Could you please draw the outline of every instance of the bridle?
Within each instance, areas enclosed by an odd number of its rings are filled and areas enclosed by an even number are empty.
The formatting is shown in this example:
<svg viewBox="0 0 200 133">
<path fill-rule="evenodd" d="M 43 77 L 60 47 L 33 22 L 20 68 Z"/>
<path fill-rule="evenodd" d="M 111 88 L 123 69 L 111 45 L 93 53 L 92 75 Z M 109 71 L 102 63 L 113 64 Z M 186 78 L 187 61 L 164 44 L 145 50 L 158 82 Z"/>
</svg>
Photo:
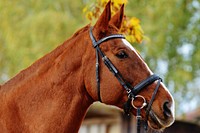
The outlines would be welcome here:
<svg viewBox="0 0 200 133">
<path fill-rule="evenodd" d="M 125 39 L 124 35 L 120 34 L 115 34 L 107 36 L 97 41 L 96 40 L 92 32 L 92 28 L 93 29 L 91 26 L 89 33 L 90 37 L 92 41 L 93 47 L 95 48 L 96 52 L 96 78 L 97 86 L 98 98 L 101 103 L 102 101 L 100 93 L 100 76 L 99 71 L 100 67 L 99 62 L 99 55 L 101 56 L 102 60 L 107 67 L 114 75 L 126 91 L 127 93 L 128 99 L 126 103 L 124 105 L 124 110 L 125 114 L 129 115 L 132 108 L 135 108 L 137 111 L 137 116 L 136 114 L 137 122 L 137 131 L 138 133 L 140 132 L 141 108 L 142 110 L 145 106 L 146 107 L 145 128 L 147 131 L 147 118 L 151 109 L 151 107 L 155 98 L 156 95 L 161 81 L 162 83 L 162 79 L 158 76 L 154 74 L 145 79 L 135 86 L 134 87 L 124 79 L 118 70 L 106 55 L 101 50 L 99 46 L 102 43 L 112 39 Z M 147 105 L 146 99 L 142 96 L 137 94 L 141 91 L 141 90 L 153 83 L 153 82 L 157 80 L 158 80 L 158 82 L 154 91 L 151 98 L 150 102 Z M 139 98 L 143 100 L 143 104 L 139 107 L 135 106 L 134 104 L 134 100 L 136 99 Z"/>
</svg>

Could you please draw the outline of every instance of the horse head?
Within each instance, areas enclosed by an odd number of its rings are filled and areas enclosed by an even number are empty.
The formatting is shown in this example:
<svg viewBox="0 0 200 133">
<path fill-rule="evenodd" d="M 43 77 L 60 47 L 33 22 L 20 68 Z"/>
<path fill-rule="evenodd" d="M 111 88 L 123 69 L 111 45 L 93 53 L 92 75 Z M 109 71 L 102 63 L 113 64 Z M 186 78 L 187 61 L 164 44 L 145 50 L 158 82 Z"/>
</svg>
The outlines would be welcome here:
<svg viewBox="0 0 200 133">
<path fill-rule="evenodd" d="M 90 35 L 88 32 L 88 39 L 92 41 L 87 41 L 88 48 L 85 54 L 89 56 L 84 57 L 86 66 L 84 72 L 84 78 L 85 86 L 86 90 L 91 98 L 95 101 L 99 101 L 100 98 L 103 103 L 110 105 L 114 105 L 120 108 L 122 108 L 129 98 L 128 97 L 127 91 L 119 80 L 121 80 L 125 83 L 128 83 L 130 86 L 135 86 L 154 74 L 153 73 L 136 50 L 132 46 L 123 36 L 119 35 L 119 37 L 111 36 L 118 34 L 123 21 L 124 15 L 124 5 L 112 18 L 111 15 L 110 3 L 109 1 L 100 17 L 97 21 L 95 25 L 90 30 Z M 141 105 L 145 100 L 149 105 L 152 102 L 147 116 L 147 110 L 146 112 L 148 106 L 144 105 L 144 108 L 141 109 L 141 115 L 144 119 L 146 117 L 149 126 L 154 129 L 163 129 L 171 125 L 174 121 L 174 101 L 172 96 L 163 83 L 156 79 L 152 82 L 146 86 L 139 90 L 132 100 L 132 104 L 136 106 L 143 106 Z M 109 67 L 105 65 L 105 58 L 101 56 L 105 56 L 110 59 L 107 61 L 111 63 Z M 130 111 L 132 114 L 136 115 L 136 109 L 131 106 Z M 100 62 L 99 63 L 99 67 L 95 68 L 95 64 L 95 60 L 99 60 L 96 63 Z M 155 88 L 157 88 L 156 95 L 154 95 L 154 98 L 151 102 L 152 96 L 155 92 Z M 119 78 L 123 77 L 123 79 L 116 78 L 116 73 L 120 75 Z M 112 71 L 110 73 L 110 69 L 117 69 Z M 113 71 L 117 71 L 115 74 Z M 132 89 L 134 92 L 134 87 Z M 102 57 L 103 59 L 99 58 Z"/>
</svg>

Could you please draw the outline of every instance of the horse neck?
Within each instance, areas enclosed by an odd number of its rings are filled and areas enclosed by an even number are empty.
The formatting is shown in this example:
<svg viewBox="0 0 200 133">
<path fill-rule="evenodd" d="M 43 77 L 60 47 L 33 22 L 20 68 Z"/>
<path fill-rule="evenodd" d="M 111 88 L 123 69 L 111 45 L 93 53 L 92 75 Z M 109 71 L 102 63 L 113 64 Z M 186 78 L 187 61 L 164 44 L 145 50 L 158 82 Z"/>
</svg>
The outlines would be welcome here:
<svg viewBox="0 0 200 133">
<path fill-rule="evenodd" d="M 41 120 L 43 126 L 41 132 L 45 128 L 49 131 L 61 132 L 65 129 L 65 132 L 77 132 L 83 118 L 89 106 L 93 102 L 85 89 L 83 75 L 82 57 L 86 48 L 82 43 L 84 42 L 79 35 L 77 36 L 78 40 L 74 38 L 67 41 L 62 45 L 57 48 L 52 52 L 48 54 L 33 64 L 33 65 L 19 73 L 17 76 L 2 86 L 3 88 L 1 92 L 6 97 L 4 101 L 7 101 L 7 105 L 11 106 L 15 111 L 16 109 L 15 116 L 19 115 L 21 116 L 20 121 L 23 121 L 28 124 L 30 122 L 35 126 L 29 127 L 32 131 L 37 130 L 33 127 L 41 127 Z M 42 118 L 37 118 L 37 116 L 42 116 Z M 14 122 L 19 124 L 19 121 Z"/>
</svg>

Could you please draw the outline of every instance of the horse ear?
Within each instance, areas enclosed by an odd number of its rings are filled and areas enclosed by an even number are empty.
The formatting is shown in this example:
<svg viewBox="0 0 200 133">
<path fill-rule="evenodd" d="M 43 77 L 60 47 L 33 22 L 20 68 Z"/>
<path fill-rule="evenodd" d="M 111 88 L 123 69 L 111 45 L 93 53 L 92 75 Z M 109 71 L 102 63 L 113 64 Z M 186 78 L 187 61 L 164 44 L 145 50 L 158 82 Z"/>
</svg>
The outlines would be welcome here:
<svg viewBox="0 0 200 133">
<path fill-rule="evenodd" d="M 94 26 L 94 28 L 95 32 L 99 33 L 102 32 L 106 32 L 108 28 L 108 26 L 111 16 L 111 8 L 110 10 L 111 1 L 109 1 L 106 6 L 103 12 L 99 18 Z"/>
<path fill-rule="evenodd" d="M 123 4 L 118 12 L 111 18 L 110 23 L 111 24 L 115 26 L 116 28 L 120 29 L 123 21 L 124 15 L 124 4 Z"/>
</svg>

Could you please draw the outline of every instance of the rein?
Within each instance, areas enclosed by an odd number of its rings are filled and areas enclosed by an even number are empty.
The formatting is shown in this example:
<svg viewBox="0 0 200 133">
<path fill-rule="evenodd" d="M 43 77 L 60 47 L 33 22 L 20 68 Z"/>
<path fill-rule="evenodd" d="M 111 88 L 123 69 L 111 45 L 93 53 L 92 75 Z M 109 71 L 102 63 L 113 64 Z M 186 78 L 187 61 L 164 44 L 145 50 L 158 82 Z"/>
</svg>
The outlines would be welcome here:
<svg viewBox="0 0 200 133">
<path fill-rule="evenodd" d="M 145 79 L 135 86 L 134 87 L 124 79 L 118 70 L 106 55 L 101 50 L 99 46 L 102 43 L 112 39 L 125 39 L 124 35 L 120 34 L 114 34 L 103 38 L 97 41 L 96 40 L 92 32 L 92 28 L 93 29 L 91 26 L 89 33 L 90 37 L 92 41 L 93 47 L 95 48 L 96 52 L 96 76 L 97 88 L 98 98 L 101 103 L 102 101 L 100 93 L 100 76 L 99 71 L 100 67 L 99 62 L 99 55 L 101 56 L 102 60 L 107 67 L 114 75 L 126 91 L 127 93 L 128 99 L 126 103 L 124 105 L 124 110 L 125 114 L 129 115 L 132 108 L 136 109 L 137 111 L 136 120 L 137 118 L 137 132 L 140 133 L 140 122 L 142 117 L 141 116 L 141 109 L 142 109 L 147 106 L 146 110 L 145 125 L 145 130 L 147 130 L 147 125 L 148 127 L 147 120 L 150 110 L 160 85 L 160 82 L 162 82 L 162 79 L 158 76 L 154 74 Z M 137 94 L 141 91 L 141 90 L 153 83 L 155 81 L 157 81 L 158 79 L 158 82 L 154 91 L 151 98 L 150 102 L 147 105 L 146 99 L 142 96 Z M 134 100 L 136 99 L 139 98 L 143 100 L 143 104 L 139 107 L 134 105 Z"/>
</svg>

